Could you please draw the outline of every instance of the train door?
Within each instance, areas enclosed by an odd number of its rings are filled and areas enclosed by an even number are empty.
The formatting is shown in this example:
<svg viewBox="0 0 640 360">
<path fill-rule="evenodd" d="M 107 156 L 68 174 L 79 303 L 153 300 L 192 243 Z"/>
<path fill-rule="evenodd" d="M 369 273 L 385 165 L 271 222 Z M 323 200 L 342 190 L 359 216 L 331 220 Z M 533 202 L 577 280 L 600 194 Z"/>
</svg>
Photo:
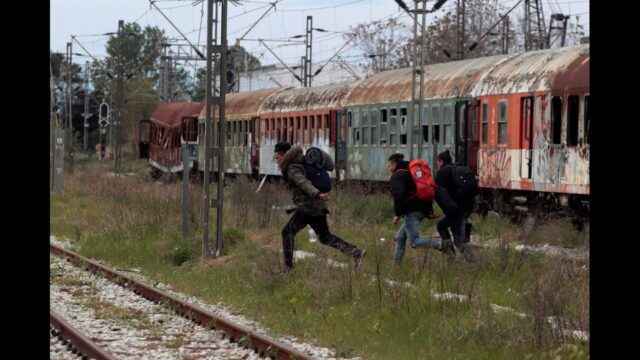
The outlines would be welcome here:
<svg viewBox="0 0 640 360">
<path fill-rule="evenodd" d="M 455 134 L 454 138 L 455 142 L 455 155 L 456 163 L 467 166 L 467 137 L 468 127 L 467 129 L 468 115 L 467 108 L 468 106 L 467 101 L 457 101 L 455 107 Z"/>
<path fill-rule="evenodd" d="M 335 128 L 337 133 L 334 135 L 336 150 L 336 169 L 346 170 L 347 150 L 346 144 L 347 124 L 347 114 L 346 110 L 339 110 L 335 112 L 336 124 Z"/>
<path fill-rule="evenodd" d="M 248 139 L 250 146 L 250 160 L 251 166 L 252 176 L 257 177 L 259 174 L 259 161 L 260 157 L 259 150 L 259 135 L 260 117 L 256 117 L 250 120 L 249 139 Z"/>
<path fill-rule="evenodd" d="M 149 149 L 150 129 L 151 125 L 150 120 L 146 119 L 140 121 L 139 126 L 139 159 L 149 159 Z"/>
<path fill-rule="evenodd" d="M 479 119 L 480 101 L 476 100 L 467 102 L 467 130 L 465 134 L 466 138 L 466 165 L 475 172 L 477 173 L 477 162 L 479 147 L 479 128 L 480 124 Z"/>
<path fill-rule="evenodd" d="M 532 157 L 533 141 L 532 137 L 533 131 L 533 118 L 534 114 L 533 97 L 523 97 L 521 100 L 520 139 L 521 159 L 521 178 L 526 179 L 531 179 L 532 171 Z"/>
</svg>

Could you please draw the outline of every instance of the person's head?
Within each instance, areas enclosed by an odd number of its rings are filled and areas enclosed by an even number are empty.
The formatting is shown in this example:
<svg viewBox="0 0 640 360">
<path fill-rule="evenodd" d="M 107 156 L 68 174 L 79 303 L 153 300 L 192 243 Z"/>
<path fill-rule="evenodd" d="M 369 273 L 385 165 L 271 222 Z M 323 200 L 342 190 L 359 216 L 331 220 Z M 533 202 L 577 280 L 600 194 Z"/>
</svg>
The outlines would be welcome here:
<svg viewBox="0 0 640 360">
<path fill-rule="evenodd" d="M 449 164 L 453 161 L 452 160 L 449 150 L 448 149 L 443 152 L 439 154 L 437 158 L 438 166 L 440 168 L 445 165 Z"/>
<path fill-rule="evenodd" d="M 274 156 L 277 163 L 280 164 L 280 162 L 285 153 L 291 148 L 291 145 L 287 142 L 280 142 L 275 145 Z"/>
<path fill-rule="evenodd" d="M 390 156 L 387 163 L 387 167 L 390 172 L 394 172 L 396 168 L 398 163 L 404 159 L 404 155 L 400 153 L 395 153 Z"/>
</svg>

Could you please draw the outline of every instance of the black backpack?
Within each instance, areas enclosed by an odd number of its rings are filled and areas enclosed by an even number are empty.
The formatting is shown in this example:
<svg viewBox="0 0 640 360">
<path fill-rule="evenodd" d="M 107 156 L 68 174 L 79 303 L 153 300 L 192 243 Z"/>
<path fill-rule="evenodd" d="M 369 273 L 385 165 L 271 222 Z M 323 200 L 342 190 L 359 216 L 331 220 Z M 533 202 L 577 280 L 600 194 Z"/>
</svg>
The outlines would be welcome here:
<svg viewBox="0 0 640 360">
<path fill-rule="evenodd" d="M 309 179 L 313 186 L 317 188 L 321 193 L 328 193 L 331 189 L 331 179 L 327 170 L 318 167 L 312 164 L 309 164 L 305 161 L 304 163 L 306 174 L 307 179 Z"/>
<path fill-rule="evenodd" d="M 476 175 L 469 167 L 463 166 L 459 166 L 453 165 L 451 169 L 453 180 L 454 178 L 455 190 L 460 196 L 475 196 L 479 194 L 479 187 Z"/>
</svg>

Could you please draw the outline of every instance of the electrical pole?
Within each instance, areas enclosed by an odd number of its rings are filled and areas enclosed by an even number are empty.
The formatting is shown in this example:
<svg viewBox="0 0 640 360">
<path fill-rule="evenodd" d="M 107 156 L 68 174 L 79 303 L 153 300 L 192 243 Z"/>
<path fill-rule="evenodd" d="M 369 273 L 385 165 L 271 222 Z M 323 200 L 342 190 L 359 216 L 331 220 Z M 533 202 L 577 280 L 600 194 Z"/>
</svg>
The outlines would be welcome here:
<svg viewBox="0 0 640 360">
<path fill-rule="evenodd" d="M 546 44 L 546 38 L 543 11 L 540 0 L 524 0 L 525 12 L 524 34 L 525 36 L 525 51 L 529 51 L 539 49 L 544 49 Z"/>
<path fill-rule="evenodd" d="M 465 31 L 465 0 L 457 0 L 456 21 L 456 60 L 464 59 L 464 53 Z"/>
<path fill-rule="evenodd" d="M 547 35 L 547 48 L 551 48 L 551 45 L 556 42 L 560 38 L 561 45 L 559 46 L 563 47 L 565 46 L 567 23 L 570 16 L 559 13 L 551 14 L 549 31 Z M 555 35 L 553 39 L 552 38 L 553 30 L 557 30 Z"/>
<path fill-rule="evenodd" d="M 202 254 L 203 258 L 209 258 L 211 254 L 209 248 L 209 207 L 217 208 L 216 230 L 217 246 L 214 256 L 219 258 L 222 254 L 224 179 L 224 155 L 226 135 L 225 98 L 227 90 L 227 81 L 226 76 L 227 64 L 227 10 L 228 4 L 227 0 L 207 0 L 207 24 L 206 67 L 205 136 L 204 193 L 203 216 L 203 233 Z M 217 188 L 217 199 L 210 200 L 209 178 L 214 158 L 217 158 L 218 177 Z M 220 62 L 219 71 L 219 96 L 214 96 L 214 83 L 213 64 L 214 53 Z M 214 104 L 219 112 L 218 123 L 216 134 L 218 139 L 217 144 L 214 144 L 212 134 L 212 112 Z M 218 45 L 217 27 L 220 22 L 221 34 L 221 44 Z M 218 7 L 221 7 L 221 18 L 218 17 Z M 218 147 L 211 148 L 213 144 Z"/>
<path fill-rule="evenodd" d="M 115 149 L 114 156 L 115 154 L 115 173 L 119 175 L 121 164 L 121 134 L 123 111 L 124 89 L 123 52 L 124 30 L 124 20 L 118 20 L 118 46 L 117 69 L 117 97 L 116 95 L 117 107 L 114 125 L 114 141 L 113 141 Z"/>
<path fill-rule="evenodd" d="M 408 131 L 410 154 L 410 158 L 414 159 L 414 144 L 417 144 L 417 157 L 421 157 L 422 137 L 422 132 L 420 131 L 424 93 L 424 30 L 426 19 L 426 14 L 428 11 L 426 7 L 426 0 L 414 0 L 414 10 L 409 11 L 414 14 L 414 26 L 412 48 L 412 94 L 410 124 Z M 416 100 L 416 81 L 419 81 L 419 94 Z M 418 59 L 417 49 L 419 43 L 420 45 L 420 54 Z M 421 30 L 419 39 L 417 32 L 419 26 Z"/>
<path fill-rule="evenodd" d="M 509 48 L 509 42 L 510 30 L 509 17 L 505 17 L 503 22 L 502 37 L 502 53 L 504 54 L 508 54 Z"/>
<path fill-rule="evenodd" d="M 67 126 L 67 151 L 69 166 L 69 171 L 73 173 L 73 160 L 74 155 L 73 142 L 72 113 L 73 97 L 72 82 L 73 76 L 72 55 L 73 57 L 72 48 L 72 42 L 67 42 L 67 96 L 68 103 Z"/>
<path fill-rule="evenodd" d="M 306 21 L 306 27 L 305 48 L 304 85 L 306 87 L 311 87 L 312 79 L 311 69 L 312 65 L 312 43 L 313 21 L 313 16 L 307 16 Z"/>
<path fill-rule="evenodd" d="M 88 149 L 88 134 L 89 124 L 88 120 L 91 116 L 89 112 L 89 89 L 90 69 L 90 65 L 89 61 L 86 61 L 85 66 L 85 75 L 84 98 L 84 110 L 83 114 L 84 122 L 84 127 L 83 140 L 84 144 L 83 149 L 86 155 Z"/>
</svg>

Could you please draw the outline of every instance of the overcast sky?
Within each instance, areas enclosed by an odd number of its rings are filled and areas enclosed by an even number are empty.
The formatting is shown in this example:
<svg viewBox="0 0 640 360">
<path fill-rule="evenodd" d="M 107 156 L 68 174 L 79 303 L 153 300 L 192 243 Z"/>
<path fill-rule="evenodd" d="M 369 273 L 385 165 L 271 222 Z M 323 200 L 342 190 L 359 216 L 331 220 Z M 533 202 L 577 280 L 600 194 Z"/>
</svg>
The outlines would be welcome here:
<svg viewBox="0 0 640 360">
<path fill-rule="evenodd" d="M 319 63 L 333 55 L 344 43 L 342 33 L 358 23 L 395 17 L 408 21 L 408 17 L 393 0 L 280 0 L 275 10 L 271 9 L 266 17 L 247 35 L 246 39 L 265 39 L 289 37 L 305 33 L 307 15 L 313 15 L 313 28 L 322 28 L 330 32 L 314 32 L 313 51 L 313 63 Z M 104 56 L 107 36 L 85 36 L 117 31 L 118 19 L 128 22 L 135 21 L 143 27 L 147 25 L 158 26 L 171 38 L 182 38 L 179 34 L 155 8 L 151 8 L 148 0 L 51 0 L 51 23 L 50 46 L 53 51 L 64 52 L 72 34 L 84 45 L 91 54 L 99 58 Z M 201 24 L 206 26 L 206 8 L 201 4 L 193 5 L 193 0 L 173 1 L 159 0 L 155 3 L 193 43 L 205 44 L 206 30 L 199 31 Z M 239 6 L 230 5 L 228 20 L 228 40 L 231 45 L 266 11 L 272 1 L 262 0 L 241 1 Z M 586 33 L 589 34 L 589 0 L 542 0 L 547 27 L 550 14 L 561 11 L 572 16 L 572 22 L 578 15 Z M 288 64 L 297 64 L 304 53 L 304 46 L 290 46 L 276 47 L 284 43 L 269 42 L 270 47 Z M 278 62 L 265 48 L 255 41 L 244 41 L 240 43 L 266 65 Z M 456 0 L 449 0 L 438 13 L 427 15 L 428 24 L 436 16 L 442 16 L 447 9 L 455 8 Z M 340 54 L 344 59 L 357 61 L 356 53 L 348 47 Z M 498 0 L 509 9 L 519 0 Z M 84 53 L 82 49 L 74 43 L 74 53 Z M 522 4 L 511 14 L 522 13 Z M 413 0 L 404 0 L 412 8 Z M 435 2 L 429 0 L 428 8 Z M 77 59 L 84 63 L 85 58 Z"/>
</svg>

